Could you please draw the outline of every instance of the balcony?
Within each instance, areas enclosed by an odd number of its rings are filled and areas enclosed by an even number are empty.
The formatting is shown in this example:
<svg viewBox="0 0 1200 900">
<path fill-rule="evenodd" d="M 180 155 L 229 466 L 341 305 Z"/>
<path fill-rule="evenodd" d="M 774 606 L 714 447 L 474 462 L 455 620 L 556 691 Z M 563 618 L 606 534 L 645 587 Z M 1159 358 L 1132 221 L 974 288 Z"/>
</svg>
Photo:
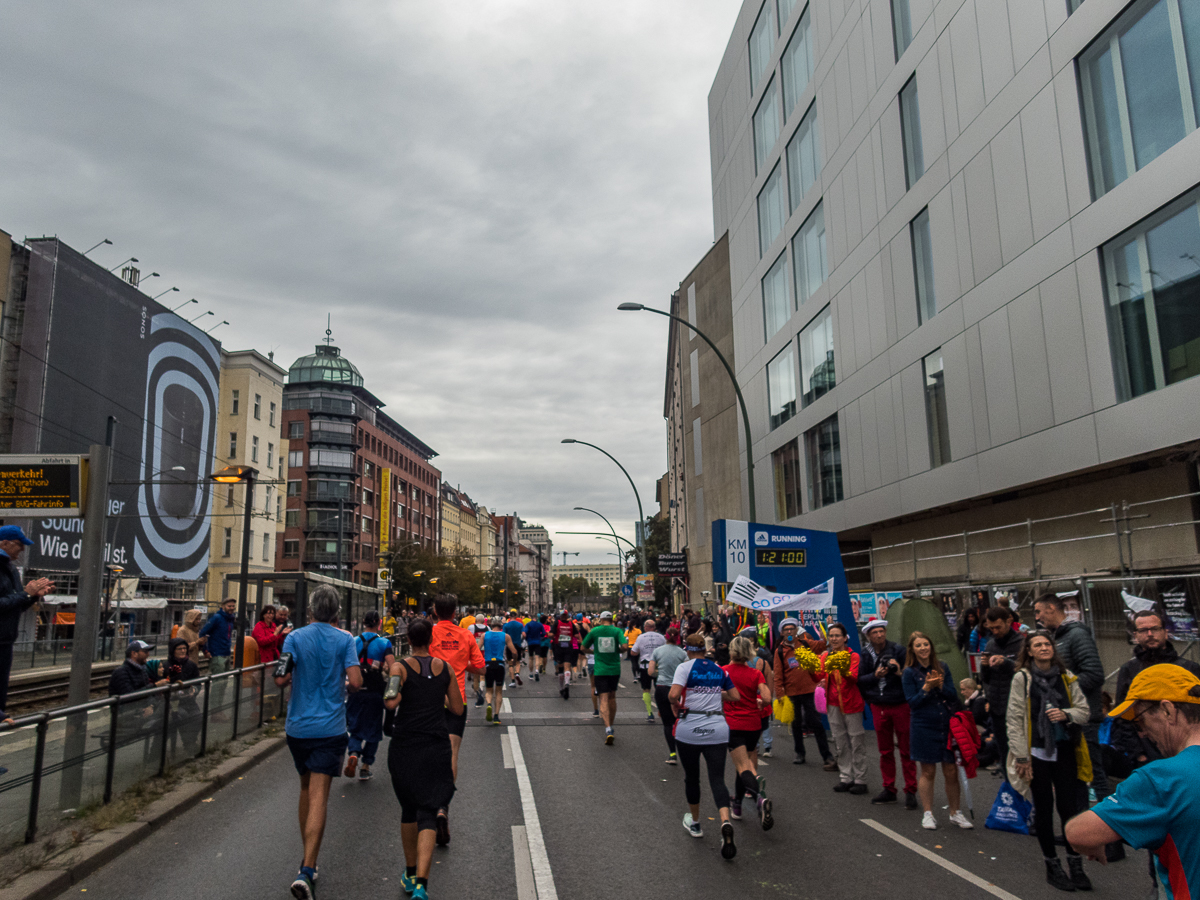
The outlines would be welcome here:
<svg viewBox="0 0 1200 900">
<path fill-rule="evenodd" d="M 356 506 L 360 503 L 359 492 L 352 482 L 328 482 L 319 481 L 310 483 L 306 498 L 308 502 L 327 503 L 337 503 L 342 500 L 347 506 Z"/>
<path fill-rule="evenodd" d="M 338 432 L 314 428 L 309 433 L 308 440 L 309 444 L 320 444 L 351 447 L 357 449 L 359 445 L 355 434 Z"/>
</svg>

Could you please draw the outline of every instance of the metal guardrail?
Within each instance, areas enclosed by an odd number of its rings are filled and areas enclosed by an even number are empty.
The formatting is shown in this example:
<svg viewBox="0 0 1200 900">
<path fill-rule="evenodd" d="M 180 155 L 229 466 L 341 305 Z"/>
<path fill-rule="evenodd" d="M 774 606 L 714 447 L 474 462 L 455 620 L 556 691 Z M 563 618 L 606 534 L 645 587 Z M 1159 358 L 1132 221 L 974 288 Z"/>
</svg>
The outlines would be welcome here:
<svg viewBox="0 0 1200 900">
<path fill-rule="evenodd" d="M 13 670 L 65 665 L 70 666 L 74 640 L 69 638 L 45 638 L 34 640 L 13 642 Z M 104 661 L 113 658 L 114 644 L 119 641 L 111 636 L 101 636 L 96 639 L 95 661 Z M 136 634 L 119 638 L 126 643 L 135 639 L 144 641 L 157 647 L 161 644 L 165 652 L 167 636 L 163 634 Z M 123 654 L 123 644 L 118 651 Z"/>
</svg>

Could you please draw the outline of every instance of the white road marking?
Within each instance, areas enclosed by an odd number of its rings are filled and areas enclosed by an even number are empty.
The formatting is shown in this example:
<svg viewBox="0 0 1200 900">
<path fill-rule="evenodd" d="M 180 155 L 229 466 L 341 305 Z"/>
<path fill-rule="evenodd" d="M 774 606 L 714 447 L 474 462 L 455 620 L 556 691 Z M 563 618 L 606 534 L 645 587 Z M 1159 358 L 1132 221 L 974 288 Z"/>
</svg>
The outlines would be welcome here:
<svg viewBox="0 0 1200 900">
<path fill-rule="evenodd" d="M 509 698 L 505 697 L 502 697 L 501 710 L 502 714 L 510 714 L 512 710 L 510 703 Z"/>
<path fill-rule="evenodd" d="M 518 900 L 537 900 L 537 895 L 527 835 L 525 826 L 512 826 L 512 832 L 517 894 Z"/>
<path fill-rule="evenodd" d="M 529 776 L 515 727 L 509 725 L 508 732 L 522 804 L 525 823 L 525 829 L 536 889 L 537 900 L 557 900 L 557 894 Z"/>
<path fill-rule="evenodd" d="M 1002 900 L 1019 900 L 1021 899 L 961 867 L 871 819 L 861 819 L 860 821 L 896 842 L 988 893 Z"/>
<path fill-rule="evenodd" d="M 515 765 L 512 752 L 510 737 L 506 734 L 501 734 L 501 746 L 503 765 L 505 769 L 513 769 Z"/>
</svg>

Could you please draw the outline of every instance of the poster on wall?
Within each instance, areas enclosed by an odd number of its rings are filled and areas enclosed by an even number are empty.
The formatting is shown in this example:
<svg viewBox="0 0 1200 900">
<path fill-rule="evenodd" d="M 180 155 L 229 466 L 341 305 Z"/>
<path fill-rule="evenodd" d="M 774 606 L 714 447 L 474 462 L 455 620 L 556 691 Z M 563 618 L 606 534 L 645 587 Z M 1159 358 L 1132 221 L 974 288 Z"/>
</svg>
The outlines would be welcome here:
<svg viewBox="0 0 1200 900">
<path fill-rule="evenodd" d="M 954 630 L 957 626 L 958 617 L 957 598 L 956 592 L 941 592 L 940 598 L 941 609 L 949 627 Z"/>
<path fill-rule="evenodd" d="M 875 593 L 871 592 L 855 593 L 850 594 L 851 607 L 854 613 L 855 622 L 861 624 L 878 617 L 876 611 Z"/>
<path fill-rule="evenodd" d="M 1187 595 L 1186 583 L 1181 579 L 1159 580 L 1158 585 L 1159 594 L 1167 620 L 1166 624 L 1169 638 L 1181 640 L 1200 640 L 1200 629 L 1194 616 Z"/>
<path fill-rule="evenodd" d="M 654 589 L 654 576 L 647 574 L 639 574 L 635 576 L 636 592 L 636 600 L 639 606 L 644 609 L 648 607 L 653 601 L 655 596 Z"/>
</svg>

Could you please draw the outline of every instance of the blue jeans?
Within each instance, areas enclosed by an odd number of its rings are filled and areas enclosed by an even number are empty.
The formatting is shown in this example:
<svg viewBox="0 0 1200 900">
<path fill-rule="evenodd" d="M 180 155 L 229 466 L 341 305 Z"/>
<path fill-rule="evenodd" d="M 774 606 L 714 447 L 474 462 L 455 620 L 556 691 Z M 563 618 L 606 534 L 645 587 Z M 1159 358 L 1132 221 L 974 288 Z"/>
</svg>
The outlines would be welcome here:
<svg viewBox="0 0 1200 900">
<path fill-rule="evenodd" d="M 370 766 L 374 764 L 379 743 L 378 741 L 362 741 L 352 734 L 350 734 L 348 744 L 348 753 L 359 757 L 362 764 Z"/>
</svg>

